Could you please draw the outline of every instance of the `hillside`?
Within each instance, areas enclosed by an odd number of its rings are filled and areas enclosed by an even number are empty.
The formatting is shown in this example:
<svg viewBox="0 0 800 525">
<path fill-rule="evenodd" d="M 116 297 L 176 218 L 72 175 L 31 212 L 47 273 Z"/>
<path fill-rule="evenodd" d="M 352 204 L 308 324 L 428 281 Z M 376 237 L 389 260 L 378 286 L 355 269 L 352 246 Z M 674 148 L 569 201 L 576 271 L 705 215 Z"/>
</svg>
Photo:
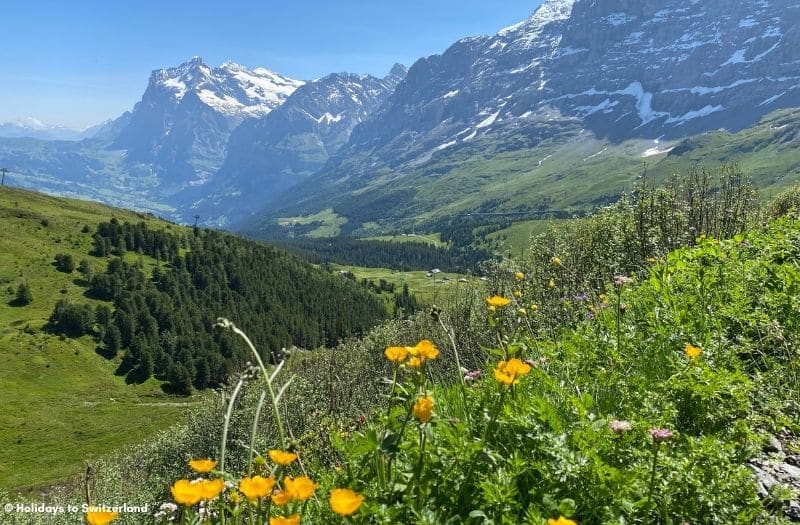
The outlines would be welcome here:
<svg viewBox="0 0 800 525">
<path fill-rule="evenodd" d="M 218 513 L 210 523 L 267 523 L 267 516 L 288 518 L 291 523 L 357 523 L 499 523 L 534 525 L 599 525 L 609 523 L 700 523 L 712 525 L 790 523 L 800 519 L 800 424 L 800 378 L 795 350 L 800 336 L 797 320 L 800 273 L 800 223 L 795 215 L 752 227 L 753 195 L 744 186 L 733 201 L 690 202 L 673 189 L 657 190 L 584 219 L 558 225 L 533 240 L 522 258 L 495 266 L 487 287 L 467 285 L 433 309 L 405 321 L 388 321 L 365 336 L 328 349 L 292 354 L 280 369 L 269 366 L 248 380 L 231 406 L 230 426 L 223 422 L 220 402 L 203 403 L 190 421 L 113 461 L 99 463 L 95 486 L 101 502 L 134 495 L 154 507 L 173 500 L 179 507 L 164 507 L 159 524 L 192 519 L 211 508 Z M 726 241 L 705 235 L 674 240 L 673 231 L 728 231 Z M 186 463 L 189 458 L 220 460 L 209 473 Z M 199 475 L 211 496 L 196 495 L 198 488 L 179 489 Z M 82 501 L 81 489 L 61 491 L 57 501 Z M 250 505 L 239 494 L 265 500 L 277 486 L 272 505 Z M 236 444 L 248 439 L 269 455 L 255 456 Z M 726 214 L 730 204 L 750 217 L 732 224 Z M 261 402 L 279 389 L 284 393 L 261 413 Z M 146 464 L 135 476 L 119 476 L 118 471 Z M 136 523 L 137 515 L 122 513 L 118 523 Z M 797 210 L 797 190 L 782 202 Z M 260 488 L 252 476 L 265 476 L 268 488 Z M 220 482 L 232 479 L 240 492 Z"/>
<path fill-rule="evenodd" d="M 758 146 L 763 140 L 780 141 L 780 130 L 766 131 L 759 122 L 776 110 L 800 106 L 797 77 L 792 67 L 800 9 L 790 0 L 737 2 L 673 0 L 657 3 L 622 0 L 546 0 L 530 18 L 494 34 L 461 39 L 441 54 L 417 60 L 389 99 L 355 131 L 340 156 L 264 211 L 268 221 L 277 217 L 308 216 L 330 207 L 346 223 L 345 232 L 364 234 L 374 222 L 386 229 L 398 223 L 424 222 L 432 217 L 481 212 L 529 212 L 587 209 L 612 201 L 641 174 L 642 163 L 656 164 L 674 143 L 687 139 L 702 144 L 706 133 L 722 130 L 741 135 L 739 157 L 755 164 L 772 164 L 792 173 L 798 163 L 789 148 L 767 152 Z M 692 160 L 712 164 L 715 159 L 714 149 L 697 149 Z"/>
<path fill-rule="evenodd" d="M 7 401 L 0 413 L 3 424 L 0 443 L 11 451 L 0 467 L 0 486 L 14 488 L 51 481 L 73 473 L 87 457 L 105 454 L 178 421 L 179 410 L 195 399 L 167 395 L 224 386 L 232 372 L 242 369 L 247 358 L 238 345 L 212 326 L 219 315 L 235 316 L 248 326 L 268 358 L 293 345 L 310 348 L 363 332 L 386 315 L 382 300 L 356 284 L 318 269 L 282 251 L 229 235 L 180 227 L 147 216 L 80 201 L 65 200 L 5 187 L 0 190 L 0 212 L 6 225 L 0 237 L 2 280 L 7 295 L 0 308 L 4 328 L 0 342 L 0 392 Z M 24 301 L 20 290 L 28 286 Z"/>
<path fill-rule="evenodd" d="M 5 452 L 0 460 L 0 489 L 17 489 L 59 480 L 73 474 L 82 467 L 84 459 L 103 456 L 118 448 L 138 441 L 162 428 L 181 420 L 186 408 L 195 404 L 201 398 L 176 398 L 166 395 L 154 379 L 135 386 L 126 384 L 125 378 L 114 374 L 119 363 L 102 358 L 96 351 L 97 343 L 87 336 L 70 340 L 43 331 L 56 301 L 65 298 L 97 305 L 101 302 L 84 297 L 84 288 L 75 283 L 78 274 L 71 275 L 57 271 L 52 264 L 56 253 L 70 254 L 79 262 L 92 246 L 91 233 L 81 231 L 88 225 L 92 232 L 97 224 L 114 216 L 122 220 L 145 221 L 155 228 L 177 228 L 146 216 L 87 202 L 56 198 L 3 186 L 0 190 L 0 216 L 3 226 L 0 236 L 0 280 L 4 297 L 0 305 L 0 396 L 4 401 L 0 411 L 0 446 Z M 30 285 L 33 302 L 26 306 L 12 306 L 16 291 L 23 281 Z M 146 265 L 155 262 L 145 257 Z"/>
</svg>

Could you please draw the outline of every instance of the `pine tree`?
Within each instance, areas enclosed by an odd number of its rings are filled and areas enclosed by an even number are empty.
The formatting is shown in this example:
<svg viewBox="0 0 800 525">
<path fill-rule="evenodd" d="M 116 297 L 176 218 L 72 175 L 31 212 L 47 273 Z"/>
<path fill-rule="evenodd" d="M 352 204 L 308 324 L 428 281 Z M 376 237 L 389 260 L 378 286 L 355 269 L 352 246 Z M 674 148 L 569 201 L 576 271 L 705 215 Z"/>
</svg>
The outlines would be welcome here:
<svg viewBox="0 0 800 525">
<path fill-rule="evenodd" d="M 174 364 L 174 366 L 170 374 L 170 382 L 175 393 L 182 395 L 190 395 L 192 391 L 191 379 L 187 370 L 181 363 Z"/>
<path fill-rule="evenodd" d="M 16 294 L 16 298 L 15 303 L 20 306 L 25 306 L 31 303 L 33 299 L 30 287 L 27 283 L 23 282 L 18 286 Z"/>
<path fill-rule="evenodd" d="M 104 340 L 105 348 L 106 352 L 111 356 L 116 356 L 121 347 L 121 336 L 119 328 L 115 324 L 110 324 L 106 332 Z"/>
</svg>

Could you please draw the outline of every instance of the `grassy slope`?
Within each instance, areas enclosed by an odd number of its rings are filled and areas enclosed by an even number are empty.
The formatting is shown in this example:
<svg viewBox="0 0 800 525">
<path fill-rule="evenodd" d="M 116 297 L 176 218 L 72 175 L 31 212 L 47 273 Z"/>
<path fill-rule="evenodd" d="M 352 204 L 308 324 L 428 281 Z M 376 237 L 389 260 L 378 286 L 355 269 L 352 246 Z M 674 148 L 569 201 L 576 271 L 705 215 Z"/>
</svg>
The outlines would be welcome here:
<svg viewBox="0 0 800 525">
<path fill-rule="evenodd" d="M 446 247 L 446 243 L 442 242 L 439 233 L 431 233 L 427 234 L 413 234 L 391 235 L 386 235 L 371 237 L 365 237 L 365 240 L 388 241 L 398 243 L 411 243 L 415 242 L 419 243 L 430 244 L 440 247 Z"/>
<path fill-rule="evenodd" d="M 473 212 L 512 212 L 537 210 L 586 211 L 616 200 L 624 191 L 630 191 L 645 168 L 659 180 L 675 172 L 684 172 L 696 163 L 713 168 L 723 163 L 738 162 L 766 197 L 800 180 L 800 154 L 797 147 L 800 130 L 800 109 L 787 109 L 774 112 L 752 127 L 735 133 L 715 132 L 699 135 L 683 141 L 665 142 L 638 139 L 615 143 L 582 130 L 562 134 L 532 146 L 515 136 L 497 137 L 490 135 L 433 154 L 429 162 L 402 172 L 393 172 L 387 168 L 370 173 L 366 184 L 344 182 L 302 205 L 309 214 L 332 206 L 339 220 L 359 220 L 359 215 L 370 219 L 355 233 L 370 237 L 378 231 L 399 233 L 410 230 L 413 224 Z M 345 167 L 351 171 L 367 160 L 355 158 Z M 383 209 L 381 216 L 373 216 L 368 210 Z"/>
<path fill-rule="evenodd" d="M 91 233 L 80 233 L 85 223 L 91 227 L 116 215 L 120 220 L 139 221 L 146 217 L 92 203 L 56 198 L 5 187 L 0 190 L 0 215 L 3 225 L 0 238 L 0 336 L 0 421 L 0 488 L 17 489 L 65 478 L 80 469 L 85 459 L 104 455 L 122 445 L 137 441 L 177 420 L 191 401 L 168 397 L 153 380 L 141 385 L 127 386 L 124 379 L 113 374 L 118 364 L 95 354 L 95 344 L 88 336 L 77 340 L 64 340 L 41 331 L 56 302 L 65 297 L 83 302 L 97 303 L 82 296 L 84 288 L 74 282 L 80 275 L 60 273 L 51 264 L 56 253 L 71 253 L 76 262 L 88 258 L 96 272 L 103 269 L 105 261 L 87 255 L 91 242 Z M 17 287 L 24 280 L 31 285 L 33 303 L 22 308 L 10 305 Z"/>
<path fill-rule="evenodd" d="M 350 271 L 355 275 L 358 281 L 365 278 L 376 283 L 382 279 L 397 286 L 396 293 L 401 292 L 403 284 L 408 284 L 410 292 L 421 302 L 428 304 L 443 300 L 446 294 L 460 285 L 458 279 L 464 277 L 458 274 L 446 273 L 440 273 L 433 277 L 426 277 L 426 271 L 409 271 L 405 272 L 392 269 L 334 265 L 337 270 Z"/>
</svg>

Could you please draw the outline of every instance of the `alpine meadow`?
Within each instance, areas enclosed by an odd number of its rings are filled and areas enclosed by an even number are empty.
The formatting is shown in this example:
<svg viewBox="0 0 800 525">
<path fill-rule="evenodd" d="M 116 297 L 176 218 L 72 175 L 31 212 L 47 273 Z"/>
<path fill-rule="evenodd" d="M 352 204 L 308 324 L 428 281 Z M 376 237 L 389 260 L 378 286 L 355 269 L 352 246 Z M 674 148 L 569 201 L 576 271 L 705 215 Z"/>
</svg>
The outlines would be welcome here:
<svg viewBox="0 0 800 525">
<path fill-rule="evenodd" d="M 800 522 L 800 4 L 793 0 L 511 0 L 496 5 L 482 1 L 272 4 L 146 1 L 140 4 L 9 5 L 4 86 L 0 86 L 0 421 L 0 525 L 329 525 L 776 525 Z"/>
</svg>

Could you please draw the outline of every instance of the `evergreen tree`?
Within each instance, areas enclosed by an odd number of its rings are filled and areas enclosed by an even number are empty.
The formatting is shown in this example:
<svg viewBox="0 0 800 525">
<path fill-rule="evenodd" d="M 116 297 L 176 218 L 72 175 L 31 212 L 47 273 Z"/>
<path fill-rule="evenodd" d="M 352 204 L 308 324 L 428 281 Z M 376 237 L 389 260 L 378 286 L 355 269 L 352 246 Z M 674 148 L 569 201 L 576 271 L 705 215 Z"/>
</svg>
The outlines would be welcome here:
<svg viewBox="0 0 800 525">
<path fill-rule="evenodd" d="M 82 259 L 78 265 L 78 269 L 79 273 L 83 276 L 84 281 L 89 282 L 92 280 L 93 272 L 90 262 L 86 259 Z"/>
<path fill-rule="evenodd" d="M 110 324 L 107 329 L 104 340 L 105 348 L 106 353 L 111 357 L 116 356 L 122 346 L 121 335 L 118 327 L 114 324 Z"/>
<path fill-rule="evenodd" d="M 66 254 L 60 253 L 55 255 L 55 263 L 56 269 L 62 272 L 67 273 L 72 273 L 75 269 L 75 265 L 74 260 L 71 254 Z"/>
<path fill-rule="evenodd" d="M 33 299 L 30 287 L 25 281 L 18 286 L 16 293 L 15 304 L 19 306 L 25 306 L 31 303 Z"/>
<path fill-rule="evenodd" d="M 190 395 L 192 391 L 192 385 L 190 376 L 184 365 L 177 363 L 173 366 L 169 379 L 173 390 L 176 394 L 183 395 Z"/>
</svg>

